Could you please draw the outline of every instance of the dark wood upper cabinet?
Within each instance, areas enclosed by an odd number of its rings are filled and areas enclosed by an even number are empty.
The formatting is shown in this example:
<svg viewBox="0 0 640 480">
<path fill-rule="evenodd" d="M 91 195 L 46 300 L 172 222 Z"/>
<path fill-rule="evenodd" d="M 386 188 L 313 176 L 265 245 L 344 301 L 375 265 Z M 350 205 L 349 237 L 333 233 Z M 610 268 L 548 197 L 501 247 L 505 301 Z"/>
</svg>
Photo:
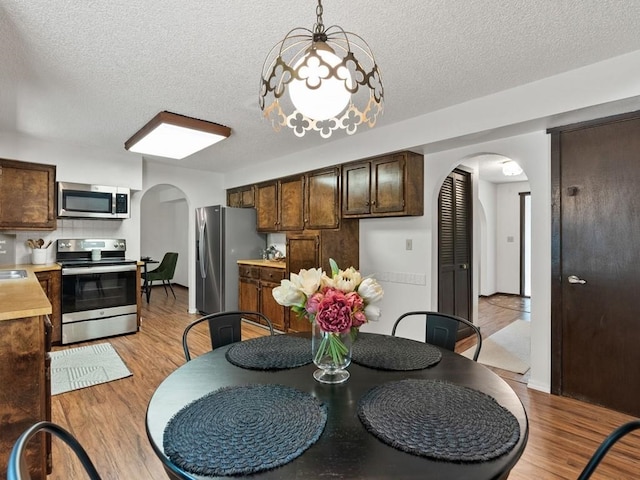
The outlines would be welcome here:
<svg viewBox="0 0 640 480">
<path fill-rule="evenodd" d="M 424 209 L 424 169 L 423 156 L 412 152 L 401 152 L 342 165 L 342 217 L 347 218 L 358 218 L 396 216 L 414 216 L 423 215 Z"/>
<path fill-rule="evenodd" d="M 52 230 L 56 229 L 55 196 L 56 166 L 50 165 L 0 159 L 0 230 Z"/>
<path fill-rule="evenodd" d="M 278 231 L 291 231 L 302 230 L 304 227 L 304 213 L 303 209 L 304 201 L 304 186 L 305 180 L 303 175 L 299 175 L 278 180 L 278 216 L 279 214 L 278 227 Z"/>
<path fill-rule="evenodd" d="M 257 230 L 264 232 L 293 231 L 304 229 L 303 209 L 304 183 L 304 175 L 299 175 L 266 182 L 256 185 Z"/>
<path fill-rule="evenodd" d="M 340 217 L 340 167 L 330 168 L 307 173 L 305 184 L 305 214 L 304 225 L 306 229 L 333 229 L 339 227 Z"/>
<path fill-rule="evenodd" d="M 256 185 L 255 189 L 255 193 L 257 217 L 257 230 L 267 232 L 278 231 L 278 224 L 279 220 L 278 209 L 278 181 L 274 180 Z"/>
<path fill-rule="evenodd" d="M 359 161 L 328 167 L 291 176 L 267 181 L 251 186 L 238 187 L 227 190 L 227 202 L 230 207 L 249 207 L 254 198 L 257 212 L 257 230 L 263 232 L 279 232 L 311 230 L 339 229 L 342 218 L 368 218 L 394 216 L 421 216 L 424 211 L 424 166 L 422 154 L 404 151 Z"/>
<path fill-rule="evenodd" d="M 254 185 L 249 185 L 247 186 L 238 187 L 227 190 L 227 206 L 231 207 L 244 208 L 251 208 L 255 206 L 255 200 Z"/>
</svg>

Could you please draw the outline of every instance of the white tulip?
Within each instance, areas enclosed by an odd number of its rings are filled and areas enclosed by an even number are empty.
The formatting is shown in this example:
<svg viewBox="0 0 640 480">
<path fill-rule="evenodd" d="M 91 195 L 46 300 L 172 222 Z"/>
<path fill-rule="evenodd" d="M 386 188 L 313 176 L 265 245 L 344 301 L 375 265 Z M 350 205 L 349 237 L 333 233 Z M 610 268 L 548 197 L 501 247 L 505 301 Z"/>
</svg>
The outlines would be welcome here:
<svg viewBox="0 0 640 480">
<path fill-rule="evenodd" d="M 353 292 L 361 281 L 361 274 L 351 266 L 346 270 L 340 270 L 337 275 L 333 276 L 332 282 L 334 287 L 346 293 Z"/>
<path fill-rule="evenodd" d="M 272 290 L 272 294 L 277 303 L 284 306 L 299 306 L 304 307 L 306 300 L 305 293 L 288 280 L 282 280 L 280 286 L 276 287 Z"/>
<path fill-rule="evenodd" d="M 311 296 L 319 290 L 324 272 L 319 268 L 313 268 L 308 270 L 304 269 L 300 270 L 299 274 L 291 274 L 291 282 L 298 288 L 304 292 L 307 297 Z"/>
<path fill-rule="evenodd" d="M 367 305 L 364 310 L 365 316 L 366 316 L 368 321 L 377 321 L 379 318 L 381 314 L 380 308 L 374 305 Z"/>
<path fill-rule="evenodd" d="M 358 288 L 358 294 L 363 298 L 366 303 L 374 303 L 380 300 L 383 296 L 383 290 L 380 284 L 373 278 L 368 277 L 364 279 L 360 284 Z"/>
</svg>

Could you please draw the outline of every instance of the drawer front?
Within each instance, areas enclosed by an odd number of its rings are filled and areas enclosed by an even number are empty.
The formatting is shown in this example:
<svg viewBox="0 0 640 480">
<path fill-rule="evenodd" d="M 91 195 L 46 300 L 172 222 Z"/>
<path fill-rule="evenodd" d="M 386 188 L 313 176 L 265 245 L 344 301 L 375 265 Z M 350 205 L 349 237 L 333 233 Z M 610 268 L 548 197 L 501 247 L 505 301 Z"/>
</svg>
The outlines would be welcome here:
<svg viewBox="0 0 640 480">
<path fill-rule="evenodd" d="M 239 274 L 241 277 L 256 278 L 260 278 L 260 268 L 258 267 L 247 265 L 239 265 Z"/>
<path fill-rule="evenodd" d="M 285 277 L 285 269 L 271 268 L 260 268 L 261 272 L 260 276 L 261 280 L 278 283 Z"/>
</svg>

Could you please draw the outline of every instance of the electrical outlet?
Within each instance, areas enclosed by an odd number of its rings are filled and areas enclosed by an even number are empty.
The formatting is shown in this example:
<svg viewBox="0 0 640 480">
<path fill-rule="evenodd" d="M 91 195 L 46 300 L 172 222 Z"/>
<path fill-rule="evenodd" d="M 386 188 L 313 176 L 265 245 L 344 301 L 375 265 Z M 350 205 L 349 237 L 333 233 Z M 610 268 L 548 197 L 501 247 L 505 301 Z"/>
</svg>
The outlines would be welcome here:
<svg viewBox="0 0 640 480">
<path fill-rule="evenodd" d="M 405 247 L 407 251 L 413 250 L 412 249 L 412 239 L 406 239 L 406 247 Z"/>
</svg>

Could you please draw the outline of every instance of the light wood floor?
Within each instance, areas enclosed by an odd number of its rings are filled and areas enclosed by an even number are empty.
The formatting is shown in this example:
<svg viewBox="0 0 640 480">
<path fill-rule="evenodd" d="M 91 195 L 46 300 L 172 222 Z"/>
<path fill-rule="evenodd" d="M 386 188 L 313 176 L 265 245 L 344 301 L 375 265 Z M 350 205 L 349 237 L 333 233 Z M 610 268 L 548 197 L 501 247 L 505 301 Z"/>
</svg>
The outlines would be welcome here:
<svg viewBox="0 0 640 480">
<path fill-rule="evenodd" d="M 133 373 L 132 377 L 55 396 L 52 400 L 52 419 L 71 430 L 88 451 L 103 479 L 153 480 L 166 478 L 163 468 L 149 445 L 145 431 L 145 413 L 148 402 L 156 386 L 171 372 L 184 363 L 181 341 L 183 328 L 197 316 L 187 314 L 187 289 L 176 287 L 177 300 L 166 296 L 161 288 L 154 288 L 149 306 L 144 301 L 142 330 L 136 334 L 95 341 L 110 341 Z M 520 397 L 529 416 L 529 440 L 523 456 L 512 472 L 510 479 L 520 480 L 575 479 L 601 440 L 617 426 L 632 418 L 625 415 L 570 399 L 558 397 L 527 389 L 523 376 L 500 372 Z M 593 478 L 600 479 L 638 478 L 640 467 L 640 435 L 629 436 L 613 448 Z M 488 336 L 513 320 L 522 317 L 522 312 L 494 305 L 498 299 L 491 297 L 481 310 L 485 313 L 482 326 L 483 335 Z M 85 478 L 80 472 L 80 467 L 69 452 L 54 439 L 53 444 L 54 473 L 48 479 L 62 480 Z M 203 329 L 194 328 L 192 332 L 191 353 L 195 356 L 208 350 L 206 328 L 203 324 Z M 260 327 L 248 326 L 243 331 L 246 338 L 265 334 Z M 400 465 L 397 478 L 402 478 Z"/>
</svg>

